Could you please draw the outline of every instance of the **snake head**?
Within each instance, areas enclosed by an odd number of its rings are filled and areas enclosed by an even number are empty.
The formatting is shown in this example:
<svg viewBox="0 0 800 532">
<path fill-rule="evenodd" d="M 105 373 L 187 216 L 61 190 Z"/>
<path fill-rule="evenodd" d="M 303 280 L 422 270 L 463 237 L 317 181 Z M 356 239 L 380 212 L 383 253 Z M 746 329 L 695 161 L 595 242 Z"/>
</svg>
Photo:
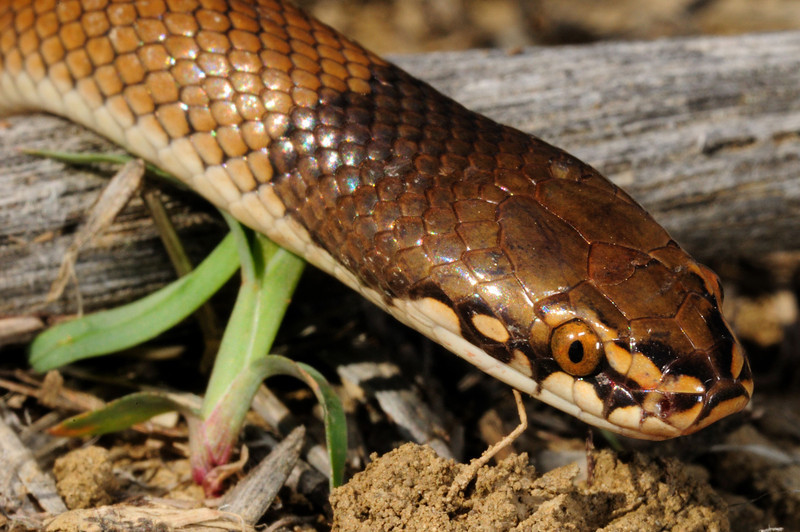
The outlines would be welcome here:
<svg viewBox="0 0 800 532">
<path fill-rule="evenodd" d="M 718 279 L 712 271 L 695 262 L 675 245 L 671 245 L 653 252 L 649 259 L 641 256 L 641 264 L 625 274 L 624 279 L 616 278 L 608 271 L 573 288 L 564 295 L 544 300 L 536 312 L 541 318 L 539 328 L 548 330 L 546 344 L 539 347 L 551 354 L 534 364 L 534 374 L 544 392 L 569 403 L 579 410 L 575 415 L 587 422 L 638 438 L 662 439 L 689 434 L 743 408 L 752 396 L 753 384 L 749 364 L 740 345 L 720 311 L 722 296 Z M 628 250 L 604 249 L 606 266 L 612 255 L 629 255 Z M 647 293 L 646 287 L 658 288 Z"/>
<path fill-rule="evenodd" d="M 653 219 L 626 194 L 603 179 L 587 166 L 567 159 L 568 165 L 553 164 L 553 179 L 540 179 L 531 192 L 506 197 L 497 207 L 501 254 L 479 262 L 483 271 L 466 261 L 458 280 L 470 279 L 474 291 L 460 298 L 446 294 L 439 317 L 455 311 L 450 320 L 439 320 L 470 343 L 459 349 L 458 341 L 430 335 L 494 376 L 593 425 L 637 438 L 658 440 L 689 434 L 745 407 L 752 395 L 753 383 L 749 364 L 737 339 L 721 313 L 722 292 L 717 276 L 685 253 Z"/>
<path fill-rule="evenodd" d="M 590 245 L 588 255 L 588 278 L 568 290 L 540 300 L 535 306 L 536 319 L 531 330 L 530 344 L 539 356 L 529 357 L 532 378 L 539 383 L 542 399 L 570 412 L 586 422 L 637 438 L 662 439 L 689 434 L 745 407 L 754 391 L 751 370 L 742 348 L 721 312 L 722 292 L 719 280 L 711 270 L 697 263 L 670 239 L 665 245 L 645 253 L 624 245 L 597 242 Z"/>
<path fill-rule="evenodd" d="M 397 316 L 420 316 L 409 323 L 491 375 L 590 424 L 637 438 L 658 440 L 689 434 L 745 407 L 752 395 L 753 383 L 749 364 L 737 339 L 721 313 L 722 292 L 716 275 L 690 257 L 635 201 L 583 163 L 558 154 L 550 161 L 550 175 L 516 181 L 519 189 L 492 204 L 490 223 L 462 223 L 459 229 L 470 245 L 460 260 L 435 265 L 419 291 L 410 293 L 415 303 L 398 303 L 404 311 Z M 432 245 L 430 256 L 447 255 L 448 247 L 441 253 Z M 492 246 L 481 248 L 480 243 L 491 239 Z"/>
</svg>

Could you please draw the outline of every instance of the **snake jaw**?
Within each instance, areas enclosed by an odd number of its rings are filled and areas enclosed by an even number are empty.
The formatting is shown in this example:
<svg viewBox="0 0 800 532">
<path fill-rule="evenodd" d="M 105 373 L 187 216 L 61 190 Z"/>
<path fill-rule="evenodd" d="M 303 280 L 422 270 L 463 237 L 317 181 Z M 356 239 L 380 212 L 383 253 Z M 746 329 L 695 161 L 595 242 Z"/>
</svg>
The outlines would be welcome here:
<svg viewBox="0 0 800 532">
<path fill-rule="evenodd" d="M 626 371 L 617 372 L 612 361 L 609 365 L 609 375 L 603 377 L 615 390 L 610 393 L 598 387 L 598 393 L 606 396 L 604 415 L 610 422 L 657 439 L 688 435 L 744 408 L 749 402 L 753 390 L 751 370 L 740 345 L 732 333 L 727 331 L 718 331 L 717 342 L 711 347 L 704 350 L 691 349 L 686 352 L 678 352 L 652 341 L 632 341 L 631 362 Z M 656 337 L 668 335 L 665 331 L 676 332 L 669 320 L 663 320 L 664 330 L 649 328 L 647 333 Z M 706 323 L 724 322 L 715 308 L 716 317 L 706 314 Z M 609 357 L 609 361 L 625 357 L 617 353 Z M 614 353 L 614 349 L 607 349 L 607 353 Z"/>
</svg>

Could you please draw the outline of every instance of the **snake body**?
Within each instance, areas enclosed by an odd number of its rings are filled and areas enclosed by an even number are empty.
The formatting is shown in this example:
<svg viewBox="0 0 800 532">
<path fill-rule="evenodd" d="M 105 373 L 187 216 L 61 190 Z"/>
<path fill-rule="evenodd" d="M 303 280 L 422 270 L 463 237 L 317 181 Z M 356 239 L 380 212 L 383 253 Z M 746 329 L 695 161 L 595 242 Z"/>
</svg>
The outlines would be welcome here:
<svg viewBox="0 0 800 532">
<path fill-rule="evenodd" d="M 474 113 L 284 1 L 265 0 L 7 0 L 0 5 L 0 112 L 45 111 L 61 115 L 96 131 L 174 175 L 211 202 L 352 287 L 386 311 L 502 381 L 594 425 L 637 438 L 662 439 L 690 433 L 746 406 L 753 391 L 749 361 L 720 312 L 721 292 L 716 275 L 687 255 L 633 199 L 589 166 L 541 140 Z"/>
</svg>

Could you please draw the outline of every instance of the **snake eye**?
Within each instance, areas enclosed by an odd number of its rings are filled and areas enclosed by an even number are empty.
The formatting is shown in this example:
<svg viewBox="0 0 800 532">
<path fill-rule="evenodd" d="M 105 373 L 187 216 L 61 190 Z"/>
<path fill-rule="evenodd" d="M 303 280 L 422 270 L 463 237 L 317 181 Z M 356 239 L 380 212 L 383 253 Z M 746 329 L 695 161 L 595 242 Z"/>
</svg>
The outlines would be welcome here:
<svg viewBox="0 0 800 532">
<path fill-rule="evenodd" d="M 562 369 L 571 375 L 580 377 L 588 375 L 595 371 L 599 365 L 603 355 L 602 345 L 597 336 L 587 325 L 580 321 L 575 320 L 564 324 L 556 328 L 552 334 L 550 344 L 553 357 Z"/>
</svg>

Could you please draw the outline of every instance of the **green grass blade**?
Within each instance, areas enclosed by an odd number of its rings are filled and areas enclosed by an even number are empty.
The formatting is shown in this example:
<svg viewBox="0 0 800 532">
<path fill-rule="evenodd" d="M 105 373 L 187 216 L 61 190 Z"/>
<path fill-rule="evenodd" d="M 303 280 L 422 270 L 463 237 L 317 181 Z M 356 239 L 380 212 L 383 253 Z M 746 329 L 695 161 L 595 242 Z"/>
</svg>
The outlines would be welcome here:
<svg viewBox="0 0 800 532">
<path fill-rule="evenodd" d="M 209 475 L 216 466 L 227 463 L 254 394 L 264 378 L 264 363 L 304 266 L 303 260 L 227 217 L 230 222 L 242 266 L 242 284 L 230 318 L 226 327 L 204 398 L 201 423 L 194 429 L 198 445 L 192 457 L 194 476 L 200 479 L 210 479 L 210 484 L 203 482 L 207 492 L 216 492 L 219 487 L 213 484 L 213 474 Z"/>
<path fill-rule="evenodd" d="M 75 416 L 62 422 L 49 430 L 50 434 L 57 436 L 74 437 L 105 434 L 126 429 L 136 424 L 141 423 L 155 416 L 166 412 L 177 411 L 187 416 L 197 416 L 197 411 L 176 395 L 154 392 L 140 392 L 125 396 L 109 403 L 104 407 L 94 411 Z"/>
<path fill-rule="evenodd" d="M 194 271 L 152 294 L 132 303 L 113 309 L 92 314 L 54 326 L 38 336 L 30 346 L 29 361 L 36 371 L 46 371 L 82 359 L 111 353 L 128 348 L 153 338 L 172 327 L 190 315 L 225 283 L 237 271 L 239 263 L 234 240 L 229 234 Z"/>
<path fill-rule="evenodd" d="M 271 246 L 265 251 L 257 247 L 261 243 L 256 241 L 256 233 L 251 229 L 243 225 L 225 211 L 220 210 L 219 212 L 228 225 L 231 233 L 236 243 L 236 249 L 238 253 L 242 279 L 242 285 L 250 283 L 257 283 L 266 272 L 258 271 L 256 264 L 255 255 L 264 253 L 265 252 L 269 253 L 278 246 L 267 239 Z M 256 287 L 251 287 L 251 289 L 259 289 Z"/>
<path fill-rule="evenodd" d="M 293 293 L 302 273 L 305 264 L 303 260 L 273 243 L 268 239 L 249 230 L 243 231 L 240 225 L 237 239 L 242 267 L 242 286 L 224 334 L 206 393 L 203 413 L 207 418 L 223 399 L 230 395 L 232 383 L 252 367 L 256 367 L 269 352 Z M 251 395 L 242 399 L 247 406 L 252 399 Z M 247 386 L 254 394 L 257 387 Z"/>
<path fill-rule="evenodd" d="M 126 154 L 92 153 L 87 153 L 67 152 L 48 150 L 23 150 L 24 153 L 31 155 L 55 160 L 74 165 L 84 165 L 104 163 L 119 164 L 124 164 L 136 158 Z M 186 185 L 181 182 L 169 173 L 164 171 L 150 163 L 146 163 L 146 171 L 149 173 L 185 189 Z"/>
<path fill-rule="evenodd" d="M 347 425 L 343 406 L 333 388 L 317 370 L 305 364 L 295 362 L 285 357 L 270 354 L 266 359 L 265 378 L 276 375 L 289 375 L 301 380 L 313 391 L 323 409 L 327 448 L 331 467 L 330 483 L 332 488 L 339 486 L 343 483 L 347 449 Z"/>
</svg>

